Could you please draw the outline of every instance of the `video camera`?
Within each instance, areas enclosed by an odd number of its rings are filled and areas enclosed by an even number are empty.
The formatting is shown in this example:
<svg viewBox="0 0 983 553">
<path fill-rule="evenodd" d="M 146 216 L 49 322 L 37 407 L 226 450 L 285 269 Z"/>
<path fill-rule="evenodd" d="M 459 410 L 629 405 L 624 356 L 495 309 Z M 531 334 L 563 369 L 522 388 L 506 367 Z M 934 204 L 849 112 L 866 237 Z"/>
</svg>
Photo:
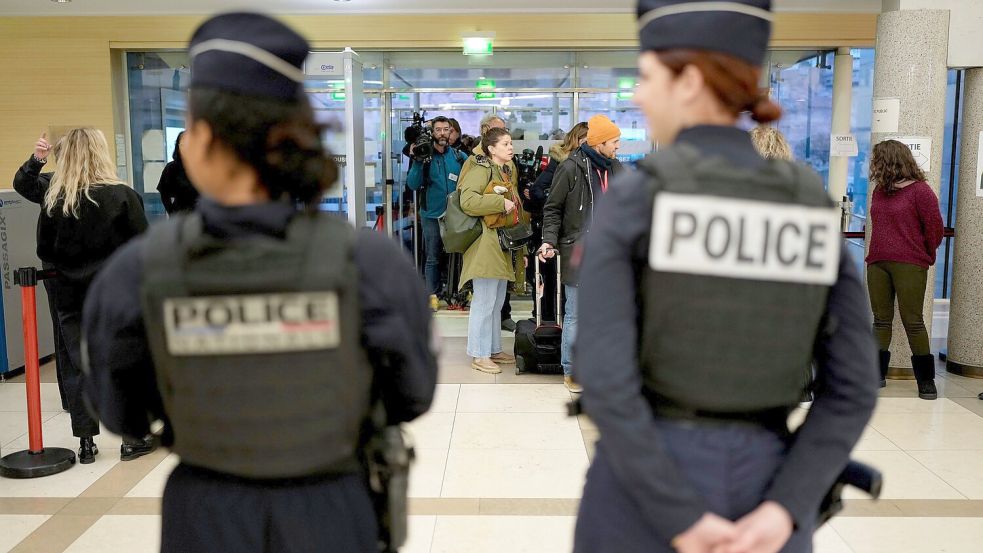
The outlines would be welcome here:
<svg viewBox="0 0 983 553">
<path fill-rule="evenodd" d="M 527 186 L 535 181 L 541 172 L 542 168 L 542 163 L 543 149 L 541 145 L 536 152 L 528 148 L 524 149 L 521 154 L 514 157 L 514 162 L 516 165 L 518 173 L 518 181 L 521 186 Z"/>
<path fill-rule="evenodd" d="M 414 112 L 411 125 L 404 130 L 404 138 L 405 142 L 413 147 L 410 157 L 415 161 L 422 163 L 429 162 L 432 158 L 434 150 L 433 145 L 433 133 L 432 129 L 426 122 L 425 117 L 418 112 Z"/>
</svg>

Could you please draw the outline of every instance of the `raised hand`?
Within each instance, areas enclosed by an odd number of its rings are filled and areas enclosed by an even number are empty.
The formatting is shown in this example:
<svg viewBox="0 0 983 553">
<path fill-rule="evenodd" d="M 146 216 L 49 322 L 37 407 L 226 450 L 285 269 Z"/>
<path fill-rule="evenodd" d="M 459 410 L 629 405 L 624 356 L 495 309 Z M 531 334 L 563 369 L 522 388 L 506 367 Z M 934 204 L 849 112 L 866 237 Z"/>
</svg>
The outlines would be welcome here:
<svg viewBox="0 0 983 553">
<path fill-rule="evenodd" d="M 47 140 L 47 133 L 43 131 L 34 147 L 34 156 L 41 161 L 46 159 L 52 147 Z"/>
</svg>

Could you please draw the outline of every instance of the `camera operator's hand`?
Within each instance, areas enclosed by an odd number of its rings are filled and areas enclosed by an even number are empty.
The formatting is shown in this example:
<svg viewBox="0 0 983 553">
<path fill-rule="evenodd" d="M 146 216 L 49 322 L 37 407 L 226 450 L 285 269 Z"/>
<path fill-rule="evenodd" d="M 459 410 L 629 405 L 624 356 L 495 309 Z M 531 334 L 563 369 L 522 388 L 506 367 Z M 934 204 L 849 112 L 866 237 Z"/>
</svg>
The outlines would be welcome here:
<svg viewBox="0 0 983 553">
<path fill-rule="evenodd" d="M 409 147 L 408 151 L 410 156 L 412 156 L 414 153 L 415 148 L 416 144 L 410 144 Z"/>
<path fill-rule="evenodd" d="M 531 199 L 531 195 L 530 190 L 529 188 L 526 188 L 523 192 L 524 197 L 528 200 Z"/>
<path fill-rule="evenodd" d="M 515 208 L 515 204 L 511 200 L 505 199 L 505 214 L 509 214 L 513 212 Z"/>
<path fill-rule="evenodd" d="M 47 140 L 47 133 L 43 131 L 34 147 L 34 156 L 39 160 L 45 160 L 49 154 L 52 147 Z"/>
<path fill-rule="evenodd" d="M 549 259 L 554 258 L 556 254 L 556 250 L 551 244 L 547 243 L 543 243 L 539 250 L 538 255 L 540 261 L 545 262 Z"/>
</svg>

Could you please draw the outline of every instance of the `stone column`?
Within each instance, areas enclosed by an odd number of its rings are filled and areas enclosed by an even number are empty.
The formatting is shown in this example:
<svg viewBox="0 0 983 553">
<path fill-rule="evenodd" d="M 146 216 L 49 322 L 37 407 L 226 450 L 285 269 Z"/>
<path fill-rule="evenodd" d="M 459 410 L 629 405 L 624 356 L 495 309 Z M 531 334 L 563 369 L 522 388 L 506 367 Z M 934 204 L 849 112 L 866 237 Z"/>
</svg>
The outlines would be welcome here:
<svg viewBox="0 0 983 553">
<path fill-rule="evenodd" d="M 962 146 L 958 189 L 953 283 L 951 296 L 947 359 L 947 370 L 952 373 L 970 377 L 983 378 L 983 254 L 983 199 L 980 180 L 978 173 L 980 138 L 983 131 L 983 69 L 976 68 L 965 71 L 964 106 L 962 124 Z"/>
<path fill-rule="evenodd" d="M 949 10 L 905 10 L 884 12 L 878 17 L 875 72 L 873 92 L 875 103 L 878 98 L 900 98 L 900 114 L 897 132 L 872 133 L 872 145 L 893 136 L 918 136 L 931 138 L 932 144 L 931 166 L 926 175 L 928 182 L 938 195 L 940 187 L 943 153 L 945 106 L 947 86 L 947 63 Z M 891 367 L 909 369 L 891 374 L 911 378 L 910 350 L 899 316 L 896 312 L 891 350 L 892 354 Z M 930 268 L 923 312 L 926 326 L 930 335 L 933 315 L 935 269 Z M 868 191 L 868 207 L 873 189 L 873 183 Z M 867 228 L 869 244 L 870 220 Z"/>
</svg>

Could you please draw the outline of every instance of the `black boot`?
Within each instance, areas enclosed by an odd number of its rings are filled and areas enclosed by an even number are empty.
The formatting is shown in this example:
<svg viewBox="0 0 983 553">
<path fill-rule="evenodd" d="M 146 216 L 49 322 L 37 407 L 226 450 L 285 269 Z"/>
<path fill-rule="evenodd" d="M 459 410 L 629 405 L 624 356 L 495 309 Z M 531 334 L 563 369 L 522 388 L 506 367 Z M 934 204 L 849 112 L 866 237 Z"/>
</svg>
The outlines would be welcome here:
<svg viewBox="0 0 983 553">
<path fill-rule="evenodd" d="M 891 355 L 890 351 L 879 350 L 880 383 L 880 387 L 882 388 L 886 387 L 886 376 L 888 372 Z"/>
<path fill-rule="evenodd" d="M 94 442 L 92 437 L 84 437 L 80 439 L 80 447 L 78 453 L 78 462 L 81 464 L 90 464 L 94 462 L 96 453 L 98 455 L 98 449 Z"/>
<path fill-rule="evenodd" d="M 152 437 L 147 437 L 141 440 L 125 440 L 121 447 L 121 461 L 128 461 L 136 459 L 152 452 L 156 449 L 157 445 Z"/>
<path fill-rule="evenodd" d="M 930 354 L 926 355 L 917 355 L 911 357 L 914 373 L 917 381 L 919 398 L 926 400 L 933 400 L 937 399 L 937 389 L 934 381 L 935 375 L 935 360 L 933 355 Z"/>
</svg>

